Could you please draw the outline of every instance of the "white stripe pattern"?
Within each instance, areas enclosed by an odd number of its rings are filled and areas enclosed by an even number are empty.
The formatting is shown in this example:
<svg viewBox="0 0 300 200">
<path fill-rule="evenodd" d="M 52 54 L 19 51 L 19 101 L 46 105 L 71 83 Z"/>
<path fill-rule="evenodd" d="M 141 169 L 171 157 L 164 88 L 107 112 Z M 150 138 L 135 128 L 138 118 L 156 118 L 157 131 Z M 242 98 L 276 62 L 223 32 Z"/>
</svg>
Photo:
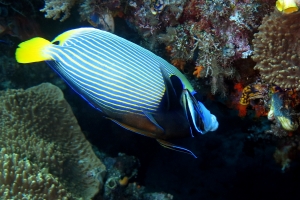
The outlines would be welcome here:
<svg viewBox="0 0 300 200">
<path fill-rule="evenodd" d="M 183 75 L 174 67 L 159 57 L 147 50 L 137 45 L 117 36 L 107 32 L 92 28 L 80 28 L 61 45 L 52 45 L 44 51 L 57 62 L 47 62 L 73 89 L 94 106 L 100 109 L 112 112 L 141 114 L 142 115 L 146 112 L 154 113 L 159 112 L 159 108 L 165 91 L 165 87 L 160 67 L 164 67 L 168 73 L 177 75 L 182 79 Z"/>
</svg>

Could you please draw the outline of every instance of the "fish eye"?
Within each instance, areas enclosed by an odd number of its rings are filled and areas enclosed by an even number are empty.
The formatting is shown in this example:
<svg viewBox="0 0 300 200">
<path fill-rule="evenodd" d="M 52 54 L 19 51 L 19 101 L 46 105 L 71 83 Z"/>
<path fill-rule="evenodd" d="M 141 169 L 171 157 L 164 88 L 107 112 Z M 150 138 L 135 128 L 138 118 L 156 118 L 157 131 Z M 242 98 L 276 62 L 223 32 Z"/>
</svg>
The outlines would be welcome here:
<svg viewBox="0 0 300 200">
<path fill-rule="evenodd" d="M 60 41 L 56 41 L 51 44 L 59 45 L 60 43 Z"/>
</svg>

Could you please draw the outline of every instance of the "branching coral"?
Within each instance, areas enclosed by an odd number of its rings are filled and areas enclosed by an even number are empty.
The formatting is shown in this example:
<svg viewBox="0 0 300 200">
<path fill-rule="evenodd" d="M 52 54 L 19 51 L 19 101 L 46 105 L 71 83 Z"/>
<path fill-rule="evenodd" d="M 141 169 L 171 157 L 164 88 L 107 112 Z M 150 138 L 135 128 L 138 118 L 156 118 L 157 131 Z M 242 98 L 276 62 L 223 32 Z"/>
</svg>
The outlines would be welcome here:
<svg viewBox="0 0 300 200">
<path fill-rule="evenodd" d="M 255 35 L 255 39 L 253 40 L 254 52 L 253 60 L 257 63 L 255 67 L 260 73 L 263 80 L 270 84 L 273 83 L 284 89 L 295 89 L 296 91 L 300 91 L 300 37 L 299 33 L 300 31 L 300 13 L 298 12 L 287 15 L 284 15 L 275 10 L 270 16 L 266 16 L 263 21 L 261 26 L 259 28 L 259 32 Z"/>
<path fill-rule="evenodd" d="M 47 13 L 45 15 L 46 18 L 52 18 L 55 20 L 61 18 L 60 20 L 61 22 L 67 19 L 70 15 L 70 11 L 73 6 L 77 1 L 78 0 L 67 0 L 63 1 L 59 0 L 45 0 L 45 4 L 44 8 L 39 11 Z M 61 14 L 63 14 L 62 18 L 61 15 Z"/>
<path fill-rule="evenodd" d="M 202 77 L 201 76 L 201 72 L 203 71 L 204 67 L 202 66 L 196 66 L 195 68 L 195 72 L 194 70 L 193 75 L 197 77 L 198 78 Z"/>
<path fill-rule="evenodd" d="M 82 19 L 90 21 L 92 17 L 97 17 L 98 23 L 100 18 L 105 18 L 105 13 L 121 13 L 130 27 L 137 31 L 142 38 L 141 45 L 152 51 L 157 52 L 159 43 L 163 43 L 171 49 L 170 60 L 182 60 L 189 64 L 190 68 L 188 72 L 192 73 L 194 66 L 204 66 L 203 72 L 199 77 L 208 79 L 211 84 L 211 92 L 214 94 L 219 93 L 226 94 L 226 88 L 223 80 L 230 78 L 239 78 L 237 71 L 232 67 L 232 63 L 239 59 L 246 58 L 252 54 L 252 50 L 249 43 L 254 31 L 258 26 L 263 16 L 269 12 L 270 4 L 274 8 L 275 0 L 268 1 L 268 3 L 257 0 L 241 1 L 228 1 L 218 0 L 214 1 L 194 0 L 189 1 L 183 0 L 149 0 L 145 1 L 141 0 L 127 1 L 115 0 L 111 1 L 89 0 L 78 0 L 80 2 L 80 14 Z M 63 11 L 67 14 L 61 19 L 64 20 L 69 14 L 70 8 L 77 0 L 69 0 L 64 5 L 58 4 L 59 0 L 46 0 L 46 7 L 42 10 L 47 13 L 47 17 L 58 18 Z"/>
<path fill-rule="evenodd" d="M 158 34 L 158 40 L 166 45 L 172 49 L 170 55 L 172 60 L 193 61 L 191 60 L 196 59 L 196 64 L 203 66 L 201 74 L 197 76 L 202 78 L 211 77 L 211 91 L 214 95 L 217 91 L 225 95 L 226 90 L 224 86 L 224 77 L 228 78 L 234 76 L 236 72 L 233 68 L 229 67 L 225 67 L 220 64 L 224 58 L 222 55 L 222 51 L 219 45 L 218 39 L 211 33 L 203 31 L 195 24 L 186 23 L 178 26 L 176 28 L 172 27 L 168 27 L 165 34 Z"/>
<path fill-rule="evenodd" d="M 187 61 L 194 62 L 196 66 L 204 66 L 203 72 L 200 75 L 201 78 L 210 78 L 211 90 L 213 94 L 219 93 L 226 95 L 226 88 L 224 83 L 224 79 L 239 78 L 237 71 L 232 67 L 232 63 L 237 60 L 242 58 L 246 58 L 253 53 L 248 43 L 253 31 L 258 25 L 264 14 L 268 12 L 268 4 L 262 4 L 257 1 L 250 1 L 245 2 L 241 1 L 230 1 L 226 2 L 222 1 L 197 1 L 193 0 L 186 3 L 182 16 L 179 20 L 180 24 L 176 26 L 166 28 L 166 34 L 158 34 L 158 40 L 166 45 L 171 47 L 172 51 L 170 55 L 171 59 L 182 59 Z"/>
<path fill-rule="evenodd" d="M 99 159 L 95 155 L 89 143 L 85 138 L 79 127 L 70 107 L 64 99 L 61 90 L 48 83 L 25 90 L 10 90 L 0 93 L 0 145 L 1 149 L 0 154 L 0 199 L 72 199 L 76 198 L 91 199 L 98 193 L 102 186 L 105 173 L 105 167 Z"/>
</svg>

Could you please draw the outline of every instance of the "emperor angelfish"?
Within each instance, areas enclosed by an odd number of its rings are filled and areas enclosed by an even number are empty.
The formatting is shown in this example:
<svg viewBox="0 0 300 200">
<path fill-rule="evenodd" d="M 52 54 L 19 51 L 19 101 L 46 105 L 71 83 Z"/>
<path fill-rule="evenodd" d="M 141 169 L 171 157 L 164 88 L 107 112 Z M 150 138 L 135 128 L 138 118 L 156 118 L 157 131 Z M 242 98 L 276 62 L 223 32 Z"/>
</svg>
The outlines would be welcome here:
<svg viewBox="0 0 300 200">
<path fill-rule="evenodd" d="M 193 136 L 193 132 L 204 133 L 218 129 L 216 117 L 209 112 L 202 103 L 197 101 L 193 95 L 195 91 L 183 74 L 175 67 L 151 52 L 135 44 L 111 33 L 93 28 L 79 28 L 64 32 L 52 41 L 37 37 L 21 43 L 16 51 L 16 60 L 20 63 L 28 63 L 44 61 L 55 71 L 59 74 L 66 83 L 91 105 L 102 112 L 104 116 L 128 130 L 156 139 L 162 146 L 190 154 L 197 157 L 189 150 L 166 141 L 170 139 Z"/>
</svg>

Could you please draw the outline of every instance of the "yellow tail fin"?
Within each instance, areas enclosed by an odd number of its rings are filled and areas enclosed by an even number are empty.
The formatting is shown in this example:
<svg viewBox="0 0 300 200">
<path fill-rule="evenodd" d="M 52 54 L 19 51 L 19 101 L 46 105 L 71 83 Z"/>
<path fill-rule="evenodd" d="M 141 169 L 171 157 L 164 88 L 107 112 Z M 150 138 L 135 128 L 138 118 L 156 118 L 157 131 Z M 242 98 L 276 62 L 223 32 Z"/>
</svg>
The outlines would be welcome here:
<svg viewBox="0 0 300 200">
<path fill-rule="evenodd" d="M 36 38 L 33 38 L 24 42 L 20 43 L 17 49 L 15 54 L 17 62 L 20 63 L 27 63 L 38 62 L 42 61 L 49 60 L 52 58 L 41 51 L 47 46 L 51 44 L 51 42 L 43 38 L 39 37 L 34 37 Z"/>
</svg>

